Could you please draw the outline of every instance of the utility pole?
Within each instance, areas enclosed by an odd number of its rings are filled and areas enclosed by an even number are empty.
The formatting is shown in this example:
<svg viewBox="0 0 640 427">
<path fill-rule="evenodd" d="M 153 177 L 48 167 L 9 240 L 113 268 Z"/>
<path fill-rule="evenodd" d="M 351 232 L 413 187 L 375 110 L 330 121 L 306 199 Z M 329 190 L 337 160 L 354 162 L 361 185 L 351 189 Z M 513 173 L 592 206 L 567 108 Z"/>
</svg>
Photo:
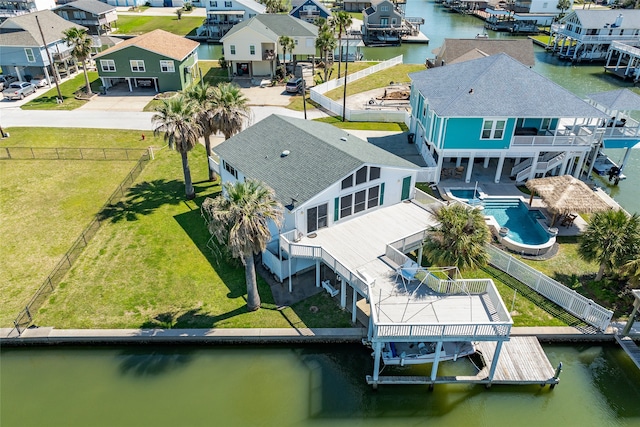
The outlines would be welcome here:
<svg viewBox="0 0 640 427">
<path fill-rule="evenodd" d="M 37 13 L 35 16 L 36 21 L 47 55 L 50 65 L 54 75 L 54 80 L 57 90 L 59 103 L 63 103 L 63 99 L 59 85 L 59 77 L 51 56 L 49 49 L 40 24 Z"/>
<path fill-rule="evenodd" d="M 343 108 L 342 121 L 345 122 L 346 106 L 347 85 L 348 69 L 348 63 L 349 43 L 349 39 L 347 38 L 346 54 L 345 59 L 345 72 L 344 77 L 343 98 Z M 342 54 L 342 52 L 339 53 Z"/>
<path fill-rule="evenodd" d="M 302 89 L 303 101 L 304 115 L 304 119 L 307 120 L 307 116 L 306 99 L 306 83 L 304 75 L 303 74 L 302 81 Z"/>
</svg>

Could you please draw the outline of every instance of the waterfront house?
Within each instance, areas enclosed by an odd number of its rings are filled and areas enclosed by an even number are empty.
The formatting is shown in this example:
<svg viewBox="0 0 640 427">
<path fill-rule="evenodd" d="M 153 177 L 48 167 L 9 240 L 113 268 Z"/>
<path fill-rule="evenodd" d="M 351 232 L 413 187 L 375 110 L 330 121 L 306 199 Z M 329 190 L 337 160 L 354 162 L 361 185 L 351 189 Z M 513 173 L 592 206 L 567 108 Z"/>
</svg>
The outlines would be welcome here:
<svg viewBox="0 0 640 427">
<path fill-rule="evenodd" d="M 371 7 L 371 1 L 355 0 L 343 0 L 343 9 L 348 12 L 361 12 L 367 8 Z"/>
<path fill-rule="evenodd" d="M 316 51 L 315 43 L 318 33 L 318 28 L 314 25 L 288 15 L 278 14 L 262 14 L 240 23 L 233 27 L 222 39 L 224 57 L 229 64 L 229 74 L 252 77 L 257 76 L 268 76 L 272 78 L 275 74 L 275 67 L 283 48 L 279 42 L 281 36 L 288 36 L 294 40 L 295 46 L 293 52 L 287 52 L 295 57 L 301 55 L 305 57 L 315 55 Z"/>
<path fill-rule="evenodd" d="M 605 10 L 592 10 L 576 9 L 569 13 L 557 23 L 551 26 L 551 36 L 547 49 L 560 57 L 574 61 L 591 60 L 605 60 L 610 46 L 614 41 L 626 43 L 637 43 L 640 35 L 640 10 L 627 9 Z"/>
<path fill-rule="evenodd" d="M 371 6 L 363 10 L 363 24 L 362 29 L 363 39 L 367 44 L 392 43 L 400 43 L 400 38 L 404 31 L 403 22 L 404 14 L 391 0 L 372 0 Z"/>
<path fill-rule="evenodd" d="M 198 66 L 197 50 L 199 43 L 158 29 L 146 34 L 126 40 L 102 52 L 94 57 L 103 86 L 107 89 L 123 82 L 129 91 L 133 91 L 138 88 L 153 88 L 156 92 L 165 91 L 177 91 L 185 89 L 197 78 Z"/>
<path fill-rule="evenodd" d="M 0 21 L 9 18 L 34 12 L 53 9 L 56 5 L 55 0 L 2 0 L 0 3 Z"/>
<path fill-rule="evenodd" d="M 88 34 L 98 36 L 109 34 L 112 30 L 112 26 L 118 18 L 117 14 L 116 7 L 96 0 L 77 0 L 57 7 L 53 10 L 56 14 L 69 21 L 87 28 Z"/>
<path fill-rule="evenodd" d="M 319 18 L 329 19 L 332 15 L 330 10 L 319 0 L 292 0 L 292 9 L 289 14 L 297 18 L 310 23 L 314 23 Z"/>
<path fill-rule="evenodd" d="M 257 15 L 266 13 L 266 7 L 254 0 L 208 0 L 205 3 L 207 17 L 205 23 L 207 37 L 213 41 L 218 41 L 235 25 L 241 22 L 252 18 Z"/>
<path fill-rule="evenodd" d="M 418 147 L 428 166 L 435 168 L 436 182 L 449 176 L 469 182 L 474 168 L 491 169 L 494 173 L 494 181 L 498 184 L 505 169 L 517 183 L 539 176 L 571 174 L 578 178 L 592 148 L 598 143 L 605 120 L 609 118 L 606 114 L 508 55 L 502 53 L 495 55 L 409 74 L 412 81 L 410 131 L 415 133 Z M 637 122 L 630 122 L 626 128 L 637 127 Z"/>
<path fill-rule="evenodd" d="M 84 28 L 58 16 L 50 10 L 46 10 L 8 18 L 0 26 L 0 66 L 5 74 L 12 75 L 21 80 L 28 80 L 32 78 L 45 78 L 49 83 L 54 76 L 65 75 L 77 70 L 76 66 L 71 55 L 72 48 L 63 40 L 65 31 L 71 27 Z M 53 63 L 52 69 L 49 57 Z"/>
<path fill-rule="evenodd" d="M 504 53 L 530 67 L 535 66 L 535 58 L 533 48 L 533 42 L 529 39 L 492 39 L 486 38 L 458 39 L 446 38 L 442 46 L 436 50 L 436 59 L 428 62 L 428 67 L 436 67 L 493 55 L 499 53 Z"/>
<path fill-rule="evenodd" d="M 219 163 L 210 158 L 211 163 L 224 183 L 250 178 L 260 180 L 274 189 L 277 198 L 284 206 L 284 221 L 280 228 L 270 227 L 273 238 L 261 256 L 262 263 L 279 281 L 289 277 L 289 291 L 292 292 L 291 275 L 308 270 L 315 271 L 316 286 L 321 286 L 333 296 L 340 296 L 340 306 L 346 308 L 347 292 L 351 293 L 353 323 L 360 305 L 368 306 L 368 340 L 374 350 L 374 370 L 368 381 L 372 384 L 393 379 L 379 376 L 383 347 L 392 342 L 432 342 L 435 348 L 461 341 L 493 341 L 497 361 L 502 343 L 509 340 L 512 321 L 491 279 L 464 280 L 458 276 L 453 280 L 441 280 L 422 269 L 423 279 L 412 281 L 398 278 L 401 266 L 412 262 L 406 254 L 415 250 L 421 260 L 422 246 L 429 227 L 435 223 L 429 208 L 440 203 L 414 188 L 417 169 L 413 164 L 328 124 L 276 115 L 272 115 L 215 147 Z M 439 358 L 445 355 L 437 349 L 430 378 L 403 377 L 402 381 L 423 382 L 436 379 Z M 491 383 L 497 366 L 496 360 L 480 378 Z M 413 262 L 415 276 L 420 267 Z"/>
</svg>

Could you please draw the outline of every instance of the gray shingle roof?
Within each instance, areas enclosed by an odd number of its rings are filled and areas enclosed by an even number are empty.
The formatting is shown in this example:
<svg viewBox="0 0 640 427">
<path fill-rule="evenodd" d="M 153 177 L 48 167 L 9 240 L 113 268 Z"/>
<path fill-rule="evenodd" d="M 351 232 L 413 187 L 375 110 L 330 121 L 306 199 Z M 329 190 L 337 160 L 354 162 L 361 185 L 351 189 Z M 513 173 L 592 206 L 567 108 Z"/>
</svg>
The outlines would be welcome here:
<svg viewBox="0 0 640 427">
<path fill-rule="evenodd" d="M 480 38 L 468 39 L 458 39 L 446 38 L 437 55 L 436 60 L 438 65 L 442 59 L 447 64 L 454 63 L 474 50 L 479 53 L 474 57 L 488 56 L 500 53 L 505 53 L 526 65 L 531 67 L 535 65 L 535 58 L 533 48 L 533 42 L 529 39 L 484 39 Z"/>
<path fill-rule="evenodd" d="M 384 150 L 328 124 L 276 115 L 271 115 L 214 148 L 214 152 L 247 177 L 263 181 L 274 189 L 279 200 L 285 205 L 290 204 L 292 198 L 300 205 L 356 170 L 364 164 L 395 167 L 406 169 L 416 169 L 415 165 Z M 280 156 L 286 149 L 290 152 L 287 156 Z"/>
<path fill-rule="evenodd" d="M 640 96 L 633 92 L 627 89 L 618 89 L 610 91 L 591 94 L 587 95 L 587 97 L 601 105 L 612 110 L 625 111 L 623 110 L 636 111 L 640 111 Z"/>
<path fill-rule="evenodd" d="M 635 29 L 640 28 L 640 10 L 628 9 L 604 10 L 590 10 L 576 9 L 574 11 L 583 27 L 587 29 L 598 28 L 604 28 L 604 24 L 613 24 L 619 15 L 623 16 L 622 24 L 617 28 L 628 29 Z M 568 14 L 563 21 L 569 16 Z"/>
<path fill-rule="evenodd" d="M 100 1 L 96 0 L 78 0 L 71 2 L 62 6 L 68 6 L 91 13 L 96 15 L 100 15 L 106 13 L 110 11 L 116 10 L 116 7 Z"/>
<path fill-rule="evenodd" d="M 36 20 L 36 16 L 38 17 L 47 45 L 59 41 L 64 37 L 63 32 L 68 29 L 73 27 L 80 28 L 86 28 L 70 22 L 60 17 L 50 10 L 44 10 L 37 12 L 18 16 L 7 19 L 0 26 L 0 46 L 15 46 L 36 47 L 43 46 L 42 38 Z"/>
<path fill-rule="evenodd" d="M 441 117 L 573 117 L 577 118 L 590 117 L 604 117 L 604 114 L 588 103 L 504 53 L 430 69 L 410 74 L 412 84 L 428 101 L 432 109 Z"/>
<path fill-rule="evenodd" d="M 297 37 L 317 37 L 318 31 L 316 26 L 289 15 L 279 14 L 259 14 L 248 20 L 243 21 L 236 25 L 228 32 L 224 36 L 221 41 L 227 38 L 231 35 L 246 27 L 250 27 L 263 34 L 275 35 L 275 38 L 282 36 Z"/>
</svg>

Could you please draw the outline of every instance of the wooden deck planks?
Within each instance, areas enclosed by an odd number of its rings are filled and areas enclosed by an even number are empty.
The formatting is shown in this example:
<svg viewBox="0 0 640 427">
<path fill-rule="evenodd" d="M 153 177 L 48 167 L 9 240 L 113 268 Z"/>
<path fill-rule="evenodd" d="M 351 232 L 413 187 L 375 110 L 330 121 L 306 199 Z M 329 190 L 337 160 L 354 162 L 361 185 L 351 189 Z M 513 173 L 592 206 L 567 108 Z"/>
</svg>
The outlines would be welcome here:
<svg viewBox="0 0 640 427">
<path fill-rule="evenodd" d="M 454 383 L 463 384 L 502 384 L 519 385 L 536 384 L 543 385 L 547 384 L 554 385 L 558 383 L 558 379 L 554 378 L 555 371 L 538 341 L 536 337 L 512 337 L 510 341 L 504 342 L 500 353 L 497 368 L 493 380 L 489 381 L 488 374 L 495 352 L 496 342 L 482 342 L 477 345 L 478 350 L 482 352 L 482 357 L 486 365 L 476 376 L 447 376 L 437 377 L 433 382 L 428 376 L 380 376 L 377 382 L 374 382 L 371 376 L 367 376 L 367 383 L 376 385 L 387 384 L 450 384 Z"/>
<path fill-rule="evenodd" d="M 636 343 L 629 337 L 620 337 L 616 335 L 615 338 L 620 345 L 623 349 L 629 356 L 640 370 L 640 349 Z"/>
</svg>

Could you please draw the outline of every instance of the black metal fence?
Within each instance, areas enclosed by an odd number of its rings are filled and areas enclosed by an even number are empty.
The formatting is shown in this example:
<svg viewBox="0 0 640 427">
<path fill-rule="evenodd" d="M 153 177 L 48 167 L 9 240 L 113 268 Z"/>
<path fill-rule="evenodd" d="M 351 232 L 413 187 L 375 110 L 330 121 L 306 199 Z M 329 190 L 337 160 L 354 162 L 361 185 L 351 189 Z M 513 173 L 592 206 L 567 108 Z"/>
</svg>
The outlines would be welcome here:
<svg viewBox="0 0 640 427">
<path fill-rule="evenodd" d="M 2 147 L 0 150 L 0 159 L 9 160 L 30 160 L 34 159 L 51 160 L 134 160 L 139 158 L 148 149 L 138 148 L 86 148 L 64 147 L 53 147 L 49 148 L 37 147 Z"/>
<path fill-rule="evenodd" d="M 125 195 L 151 158 L 151 150 L 146 150 L 124 180 L 119 185 L 102 207 L 99 212 L 82 232 L 35 293 L 25 307 L 18 315 L 14 321 L 14 326 L 19 336 L 33 321 L 33 316 L 52 293 L 94 236 L 104 221 L 108 220 L 101 215 L 104 210 L 109 206 L 117 202 Z"/>
</svg>

